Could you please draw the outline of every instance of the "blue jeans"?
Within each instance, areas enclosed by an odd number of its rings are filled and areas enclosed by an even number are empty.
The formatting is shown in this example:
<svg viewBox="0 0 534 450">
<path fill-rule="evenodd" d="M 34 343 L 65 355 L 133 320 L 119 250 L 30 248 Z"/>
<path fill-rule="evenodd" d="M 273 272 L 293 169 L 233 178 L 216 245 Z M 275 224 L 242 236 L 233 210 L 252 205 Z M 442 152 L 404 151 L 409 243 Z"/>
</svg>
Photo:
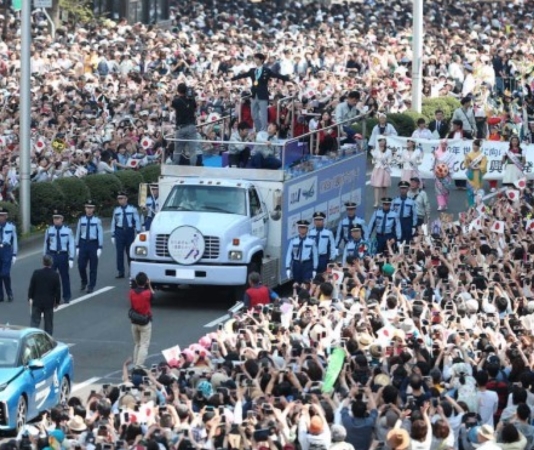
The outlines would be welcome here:
<svg viewBox="0 0 534 450">
<path fill-rule="evenodd" d="M 197 151 L 199 144 L 198 142 L 199 136 L 195 125 L 191 124 L 191 125 L 184 126 L 176 130 L 176 139 L 182 139 L 189 140 L 189 142 L 183 142 L 179 141 L 175 142 L 173 157 L 173 164 L 188 165 L 196 165 L 197 155 Z"/>
<path fill-rule="evenodd" d="M 264 157 L 261 152 L 257 152 L 251 159 L 251 166 L 252 168 L 277 170 L 281 167 L 282 163 L 279 159 L 271 155 Z"/>
</svg>

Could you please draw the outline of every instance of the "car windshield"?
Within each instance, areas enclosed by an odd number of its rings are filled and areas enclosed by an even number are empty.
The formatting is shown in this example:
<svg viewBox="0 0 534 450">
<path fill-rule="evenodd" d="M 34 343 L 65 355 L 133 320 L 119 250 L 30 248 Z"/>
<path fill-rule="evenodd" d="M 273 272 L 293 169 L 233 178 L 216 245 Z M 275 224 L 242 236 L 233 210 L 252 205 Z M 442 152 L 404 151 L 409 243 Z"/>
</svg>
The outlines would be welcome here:
<svg viewBox="0 0 534 450">
<path fill-rule="evenodd" d="M 198 185 L 179 185 L 174 186 L 161 211 L 184 211 L 207 212 L 215 212 L 242 215 L 247 215 L 246 204 L 246 189 L 233 187 Z"/>
<path fill-rule="evenodd" d="M 5 338 L 0 338 L 0 368 L 15 367 L 17 362 L 18 348 L 18 340 Z"/>
</svg>

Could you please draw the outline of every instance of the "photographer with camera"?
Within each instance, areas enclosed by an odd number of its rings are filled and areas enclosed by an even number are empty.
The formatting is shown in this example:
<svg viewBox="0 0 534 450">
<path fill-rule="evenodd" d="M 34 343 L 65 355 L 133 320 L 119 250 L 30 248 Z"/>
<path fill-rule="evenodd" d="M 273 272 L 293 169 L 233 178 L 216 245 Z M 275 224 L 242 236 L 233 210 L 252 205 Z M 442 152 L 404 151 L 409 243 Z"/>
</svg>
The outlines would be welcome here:
<svg viewBox="0 0 534 450">
<path fill-rule="evenodd" d="M 177 89 L 177 94 L 172 101 L 172 107 L 175 111 L 176 115 L 176 139 L 180 139 L 175 144 L 173 156 L 173 164 L 183 165 L 202 166 L 202 154 L 199 147 L 198 141 L 198 133 L 196 127 L 196 112 L 197 104 L 195 98 L 195 93 L 193 89 L 189 87 L 184 83 L 179 83 Z M 188 150 L 186 153 L 186 146 Z M 187 140 L 187 142 L 182 141 Z"/>
<path fill-rule="evenodd" d="M 136 367 L 143 365 L 147 356 L 150 343 L 152 318 L 151 306 L 154 295 L 154 291 L 147 276 L 144 272 L 139 272 L 136 276 L 129 294 L 130 304 L 129 316 L 132 326 L 132 333 L 134 340 L 133 365 Z"/>
</svg>

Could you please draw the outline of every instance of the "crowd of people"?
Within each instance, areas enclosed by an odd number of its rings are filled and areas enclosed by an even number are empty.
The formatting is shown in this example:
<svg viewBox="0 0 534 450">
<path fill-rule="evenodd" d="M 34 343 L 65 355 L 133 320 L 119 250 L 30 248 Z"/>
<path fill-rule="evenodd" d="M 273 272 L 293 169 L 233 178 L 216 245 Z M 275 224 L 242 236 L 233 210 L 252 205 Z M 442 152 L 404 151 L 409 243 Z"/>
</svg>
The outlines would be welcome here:
<svg viewBox="0 0 534 450">
<path fill-rule="evenodd" d="M 278 122 L 280 136 L 297 135 L 340 119 L 335 112 L 351 90 L 359 93 L 350 110 L 372 114 L 402 112 L 411 108 L 411 4 L 401 1 L 333 4 L 290 2 L 284 5 L 266 3 L 250 8 L 247 2 L 205 0 L 192 2 L 175 2 L 171 8 L 173 26 L 169 29 L 110 20 L 85 24 L 64 24 L 52 39 L 44 17 L 38 9 L 33 13 L 32 82 L 32 180 L 37 181 L 130 169 L 161 160 L 169 144 L 164 137 L 174 132 L 174 112 L 170 104 L 181 81 L 194 89 L 197 95 L 197 125 L 228 116 L 232 119 L 199 128 L 202 137 L 212 139 L 229 138 L 241 120 L 252 124 L 250 80 L 235 78 L 254 68 L 254 54 L 263 53 L 268 72 L 292 82 L 274 82 L 267 121 Z M 425 38 L 423 66 L 425 97 L 454 96 L 460 98 L 472 95 L 477 121 L 464 130 L 484 129 L 479 136 L 506 140 L 513 132 L 532 143 L 533 97 L 531 93 L 533 61 L 531 1 L 516 1 L 507 5 L 496 2 L 441 2 L 425 3 Z M 18 114 L 20 59 L 19 23 L 15 14 L 9 14 L 6 39 L 0 44 L 3 56 L 0 62 L 1 110 L 0 150 L 2 158 L 3 197 L 13 200 L 19 177 Z M 350 129 L 337 136 L 335 131 L 321 134 L 322 153 L 336 146 L 336 138 L 352 137 Z M 295 94 L 294 114 L 286 101 L 277 112 L 276 101 Z M 215 144 L 207 143 L 201 147 L 204 153 L 221 151 Z"/>
<path fill-rule="evenodd" d="M 1 444 L 6 449 L 101 450 L 142 449 L 345 450 L 392 449 L 534 449 L 533 312 L 533 187 L 520 185 L 520 199 L 500 194 L 484 206 L 476 195 L 469 200 L 471 208 L 455 221 L 445 214 L 431 224 L 426 204 L 415 198 L 417 216 L 373 250 L 367 241 L 355 246 L 368 231 L 353 217 L 343 231 L 346 242 L 335 241 L 345 252 L 327 258 L 326 267 L 298 281 L 287 299 L 268 291 L 265 301 L 248 291 L 246 307 L 223 326 L 183 350 L 177 358 L 149 367 L 143 366 L 147 325 L 134 323 L 137 361 L 126 360 L 120 386 L 104 385 L 86 399 L 73 397 L 18 433 L 17 440 Z M 255 53 L 266 54 L 269 70 L 293 81 L 275 85 L 274 99 L 297 94 L 296 114 L 292 117 L 289 108 L 269 108 L 268 122 L 279 121 L 281 134 L 299 133 L 359 111 L 380 115 L 410 109 L 411 21 L 410 2 L 400 1 L 333 5 L 290 3 L 280 6 L 208 0 L 176 3 L 172 30 L 119 21 L 60 28 L 55 39 L 50 38 L 39 12 L 34 14 L 33 77 L 34 181 L 126 169 L 170 156 L 165 136 L 175 131 L 171 101 L 180 82 L 196 89 L 199 122 L 233 112 L 233 119 L 221 125 L 226 136 L 243 120 L 253 126 L 247 91 L 251 82 L 230 79 L 252 68 Z M 424 96 L 458 96 L 471 110 L 445 127 L 437 111 L 435 132 L 451 133 L 461 126 L 474 137 L 531 141 L 533 48 L 531 0 L 508 3 L 425 1 Z M 2 91 L 2 173 L 4 199 L 16 188 L 18 173 L 18 22 L 11 17 L 0 63 Z M 389 207 L 376 210 L 368 232 L 385 233 Z M 142 278 L 133 296 L 151 299 L 150 281 Z M 420 181 L 407 164 L 403 178 L 416 191 Z M 372 182 L 377 189 L 388 187 L 387 172 L 377 172 Z M 334 137 L 325 132 L 323 137 L 353 139 L 349 128 Z M 374 203 L 392 204 L 379 190 Z M 261 289 L 261 279 L 253 275 L 250 289 Z M 380 151 L 382 128 L 371 145 Z M 481 183 L 478 164 L 470 182 Z M 216 133 L 215 127 L 202 127 L 202 133 Z M 506 163 L 515 166 L 513 154 Z M 150 307 L 141 315 L 151 317 Z"/>
</svg>

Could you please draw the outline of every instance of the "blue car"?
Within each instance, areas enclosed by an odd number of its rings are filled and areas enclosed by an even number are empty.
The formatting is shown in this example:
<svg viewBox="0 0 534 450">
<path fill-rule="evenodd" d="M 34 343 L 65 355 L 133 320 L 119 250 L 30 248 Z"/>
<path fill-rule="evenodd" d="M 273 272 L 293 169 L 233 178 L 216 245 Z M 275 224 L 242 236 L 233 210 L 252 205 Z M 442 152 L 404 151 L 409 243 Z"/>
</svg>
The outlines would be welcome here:
<svg viewBox="0 0 534 450">
<path fill-rule="evenodd" d="M 46 333 L 39 329 L 0 324 L 0 430 L 18 430 L 27 422 L 39 416 L 42 412 L 68 400 L 73 379 L 73 358 L 67 345 L 56 341 Z"/>
</svg>

